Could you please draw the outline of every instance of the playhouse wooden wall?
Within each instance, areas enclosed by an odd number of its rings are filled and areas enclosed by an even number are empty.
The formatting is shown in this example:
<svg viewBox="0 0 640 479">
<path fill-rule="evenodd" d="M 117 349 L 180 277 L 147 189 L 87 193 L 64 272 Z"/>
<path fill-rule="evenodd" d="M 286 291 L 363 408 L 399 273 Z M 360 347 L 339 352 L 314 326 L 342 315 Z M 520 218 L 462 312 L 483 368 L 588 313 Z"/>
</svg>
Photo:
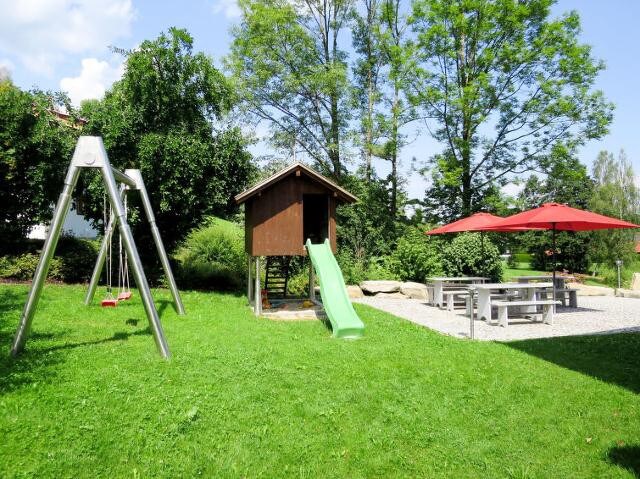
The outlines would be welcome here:
<svg viewBox="0 0 640 479">
<path fill-rule="evenodd" d="M 326 194 L 329 202 L 329 238 L 332 250 L 336 253 L 336 224 L 335 219 L 336 199 L 331 191 L 316 182 L 311 181 L 303 174 L 299 176 L 292 174 L 248 200 L 245 204 L 245 244 L 246 252 L 252 256 L 283 256 L 306 255 L 303 234 L 303 194 Z"/>
</svg>

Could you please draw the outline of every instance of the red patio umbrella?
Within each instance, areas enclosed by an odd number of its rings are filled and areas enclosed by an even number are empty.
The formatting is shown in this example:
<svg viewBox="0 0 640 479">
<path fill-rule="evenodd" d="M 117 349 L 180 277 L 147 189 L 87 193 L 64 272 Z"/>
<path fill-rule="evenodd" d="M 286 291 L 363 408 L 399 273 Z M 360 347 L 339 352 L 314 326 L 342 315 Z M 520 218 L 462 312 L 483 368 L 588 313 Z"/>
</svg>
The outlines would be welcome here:
<svg viewBox="0 0 640 479">
<path fill-rule="evenodd" d="M 556 203 L 546 203 L 539 207 L 510 216 L 484 228 L 487 231 L 501 231 L 505 228 L 543 229 L 552 230 L 553 244 L 552 256 L 553 266 L 553 296 L 555 300 L 555 231 L 586 231 L 603 229 L 626 228 L 640 228 L 638 225 L 618 219 Z"/>
<path fill-rule="evenodd" d="M 506 227 L 500 228 L 495 226 L 505 218 L 484 212 L 479 212 L 469 216 L 426 232 L 424 233 L 430 235 L 463 232 L 481 232 L 481 256 L 484 256 L 484 242 L 483 231 L 504 232 L 526 231 L 530 228 L 514 227 Z"/>
<path fill-rule="evenodd" d="M 494 229 L 498 222 L 504 219 L 502 217 L 483 212 L 479 212 L 467 217 L 439 227 L 426 232 L 426 234 L 430 235 L 450 233 L 460 232 L 481 231 L 487 231 L 489 227 L 491 227 L 490 231 L 501 232 L 506 232 L 527 230 L 529 228 L 515 227 L 507 227 L 500 229 Z"/>
<path fill-rule="evenodd" d="M 618 228 L 640 228 L 640 226 L 629 222 L 557 203 L 546 203 L 539 207 L 519 213 L 497 221 L 493 226 L 489 225 L 485 230 L 499 231 L 503 228 L 518 227 L 529 229 L 542 229 L 572 231 L 585 231 Z"/>
</svg>

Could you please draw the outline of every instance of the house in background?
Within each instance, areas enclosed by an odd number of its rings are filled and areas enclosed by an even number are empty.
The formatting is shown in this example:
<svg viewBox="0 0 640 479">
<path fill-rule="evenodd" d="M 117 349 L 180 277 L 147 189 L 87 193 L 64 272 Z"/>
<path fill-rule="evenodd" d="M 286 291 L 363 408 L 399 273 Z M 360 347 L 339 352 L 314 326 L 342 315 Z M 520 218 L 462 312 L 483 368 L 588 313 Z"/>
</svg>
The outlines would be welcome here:
<svg viewBox="0 0 640 479">
<path fill-rule="evenodd" d="M 78 238 L 95 239 L 98 235 L 98 231 L 82 216 L 76 212 L 75 208 L 71 208 L 67 215 L 63 228 L 63 233 Z M 37 239 L 44 240 L 48 229 L 48 225 L 41 224 L 32 228 L 32 229 L 28 236 L 29 239 Z"/>
</svg>

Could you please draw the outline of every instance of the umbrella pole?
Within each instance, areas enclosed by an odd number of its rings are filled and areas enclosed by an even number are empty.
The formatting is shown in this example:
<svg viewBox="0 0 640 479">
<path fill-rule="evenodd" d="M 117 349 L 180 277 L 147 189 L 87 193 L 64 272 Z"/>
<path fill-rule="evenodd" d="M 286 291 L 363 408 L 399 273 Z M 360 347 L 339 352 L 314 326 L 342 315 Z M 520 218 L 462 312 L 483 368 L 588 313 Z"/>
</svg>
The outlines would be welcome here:
<svg viewBox="0 0 640 479">
<path fill-rule="evenodd" d="M 552 254 L 553 271 L 552 280 L 553 285 L 552 290 L 553 294 L 552 295 L 552 299 L 555 303 L 556 297 L 556 260 L 555 256 L 556 252 L 556 227 L 555 223 L 552 223 L 552 241 L 553 245 Z M 556 306 L 554 302 L 553 307 L 553 311 L 556 312 Z"/>
<path fill-rule="evenodd" d="M 480 230 L 481 244 L 481 267 L 480 276 L 484 276 L 484 232 Z"/>
</svg>

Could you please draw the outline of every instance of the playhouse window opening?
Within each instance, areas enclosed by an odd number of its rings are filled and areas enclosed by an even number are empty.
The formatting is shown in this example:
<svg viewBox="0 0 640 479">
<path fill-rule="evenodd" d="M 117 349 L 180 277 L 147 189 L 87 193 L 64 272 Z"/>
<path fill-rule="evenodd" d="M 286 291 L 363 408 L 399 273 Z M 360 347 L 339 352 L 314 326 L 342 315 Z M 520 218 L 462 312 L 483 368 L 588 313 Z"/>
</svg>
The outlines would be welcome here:
<svg viewBox="0 0 640 479">
<path fill-rule="evenodd" d="M 303 241 L 310 239 L 313 244 L 323 243 L 329 236 L 329 196 L 322 194 L 305 194 L 303 197 Z"/>
</svg>

